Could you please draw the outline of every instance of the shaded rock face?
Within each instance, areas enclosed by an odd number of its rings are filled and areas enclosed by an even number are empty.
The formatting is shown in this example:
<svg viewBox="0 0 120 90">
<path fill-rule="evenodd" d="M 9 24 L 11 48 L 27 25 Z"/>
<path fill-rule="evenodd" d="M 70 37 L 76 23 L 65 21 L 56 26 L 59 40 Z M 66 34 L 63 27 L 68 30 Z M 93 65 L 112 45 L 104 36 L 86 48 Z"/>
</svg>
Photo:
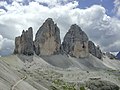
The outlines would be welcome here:
<svg viewBox="0 0 120 90">
<path fill-rule="evenodd" d="M 15 38 L 15 47 L 14 54 L 20 54 L 29 55 L 33 55 L 34 54 L 33 45 L 33 30 L 31 26 L 30 29 L 29 27 L 27 31 L 24 31 L 23 29 L 22 35 Z"/>
<path fill-rule="evenodd" d="M 82 31 L 80 27 L 78 25 L 74 24 L 75 25 L 72 25 L 67 33 L 64 38 L 62 45 L 62 47 L 61 47 L 63 52 L 66 52 L 64 53 L 71 55 L 69 56 L 73 56 L 77 58 L 86 57 L 89 55 L 88 48 L 88 38 L 84 31 Z"/>
<path fill-rule="evenodd" d="M 81 30 L 81 28 L 77 25 L 75 24 L 71 25 L 70 29 L 69 30 L 66 34 L 63 41 L 62 46 L 61 44 L 60 35 L 60 31 L 58 27 L 51 18 L 48 18 L 39 29 L 36 34 L 35 36 L 35 40 L 33 43 L 33 31 L 31 26 L 27 31 L 24 31 L 23 29 L 22 35 L 15 38 L 15 47 L 14 54 L 20 54 L 29 55 L 33 55 L 34 53 L 34 52 L 38 55 L 53 55 L 61 53 L 61 54 L 65 54 L 78 58 L 83 58 L 88 56 L 89 54 L 90 53 L 96 57 L 100 59 L 102 58 L 102 54 L 101 50 L 97 47 L 96 47 L 92 41 L 88 41 L 88 37 L 85 32 Z"/>
<path fill-rule="evenodd" d="M 109 57 L 108 58 L 112 59 L 116 59 L 116 56 L 109 52 L 106 52 L 105 55 Z"/>
<path fill-rule="evenodd" d="M 119 86 L 117 86 L 117 85 L 113 83 L 108 81 L 98 80 L 90 80 L 92 81 L 88 81 L 87 80 L 86 85 L 90 90 L 119 90 Z"/>
<path fill-rule="evenodd" d="M 96 47 L 94 43 L 91 41 L 89 41 L 88 44 L 89 53 L 90 53 L 94 56 L 100 59 L 102 59 L 102 53 L 99 47 Z"/>
<path fill-rule="evenodd" d="M 120 60 L 120 52 L 118 52 L 118 54 L 116 56 L 117 59 Z"/>
<path fill-rule="evenodd" d="M 39 55 L 50 55 L 59 53 L 61 41 L 60 38 L 60 31 L 56 24 L 54 24 L 53 20 L 50 18 L 48 18 L 39 29 L 36 34 L 36 35 L 34 43 L 34 49 L 36 54 Z"/>
</svg>

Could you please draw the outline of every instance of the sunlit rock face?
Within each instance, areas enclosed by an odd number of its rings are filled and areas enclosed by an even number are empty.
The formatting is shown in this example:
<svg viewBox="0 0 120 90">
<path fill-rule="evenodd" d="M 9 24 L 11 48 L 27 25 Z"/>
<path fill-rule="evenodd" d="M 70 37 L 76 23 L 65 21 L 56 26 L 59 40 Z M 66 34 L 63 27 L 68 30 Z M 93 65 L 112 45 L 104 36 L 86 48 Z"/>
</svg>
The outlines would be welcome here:
<svg viewBox="0 0 120 90">
<path fill-rule="evenodd" d="M 31 26 L 30 28 L 27 29 L 29 30 L 24 31 L 23 29 L 22 35 L 15 38 L 15 47 L 14 54 L 20 54 L 29 55 L 33 55 L 34 54 L 33 45 L 33 30 Z"/>
<path fill-rule="evenodd" d="M 82 31 L 82 30 L 79 26 L 75 24 L 71 25 L 70 29 L 69 29 L 64 38 L 62 43 L 61 45 L 60 35 L 60 31 L 58 27 L 51 18 L 48 18 L 42 25 L 38 30 L 35 36 L 35 40 L 33 42 L 33 31 L 32 27 L 28 28 L 28 30 L 26 31 L 23 30 L 22 35 L 15 38 L 15 47 L 14 54 L 20 54 L 29 55 L 33 55 L 35 53 L 37 55 L 50 55 L 61 54 L 65 54 L 69 55 L 73 57 L 80 58 L 88 57 L 89 53 L 90 53 L 96 57 L 100 59 L 102 58 L 102 53 L 99 47 L 96 47 L 94 43 L 91 41 L 89 41 L 88 37 L 84 31 Z"/>
<path fill-rule="evenodd" d="M 35 40 L 34 43 L 34 49 L 36 54 L 39 55 L 51 55 L 59 53 L 60 49 L 61 40 L 60 39 L 60 31 L 58 27 L 57 28 L 57 24 L 54 24 L 54 21 L 50 18 L 48 18 L 39 29 L 36 34 Z"/>
<path fill-rule="evenodd" d="M 71 56 L 78 58 L 83 58 L 88 56 L 89 55 L 88 48 L 88 37 L 85 32 L 81 30 L 81 29 L 78 25 L 75 24 L 71 25 L 71 26 L 69 30 L 66 34 L 63 41 L 62 46 L 63 53 L 64 51 L 65 53 L 70 55 Z"/>
</svg>

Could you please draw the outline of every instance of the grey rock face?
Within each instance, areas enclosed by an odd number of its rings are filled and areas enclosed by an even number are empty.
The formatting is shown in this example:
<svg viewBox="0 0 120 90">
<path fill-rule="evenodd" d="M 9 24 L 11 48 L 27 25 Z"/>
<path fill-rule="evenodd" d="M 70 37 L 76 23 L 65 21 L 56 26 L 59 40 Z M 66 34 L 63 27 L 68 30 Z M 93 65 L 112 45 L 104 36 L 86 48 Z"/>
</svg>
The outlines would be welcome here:
<svg viewBox="0 0 120 90">
<path fill-rule="evenodd" d="M 90 90 L 119 90 L 119 86 L 117 86 L 117 85 L 113 83 L 108 81 L 98 80 L 90 80 L 92 81 L 88 81 L 87 80 L 86 85 Z"/>
<path fill-rule="evenodd" d="M 116 59 L 120 60 L 120 52 L 118 52 L 117 56 L 116 54 Z"/>
<path fill-rule="evenodd" d="M 34 43 L 33 40 L 33 31 L 31 27 L 26 31 L 23 30 L 22 35 L 15 38 L 15 47 L 14 54 L 20 54 L 29 55 L 33 55 L 34 53 L 34 52 L 38 55 L 51 55 L 60 53 L 62 54 L 66 53 L 65 54 L 78 58 L 87 57 L 89 54 L 90 53 L 100 59 L 102 58 L 102 53 L 98 46 L 97 48 L 92 41 L 88 41 L 88 37 L 85 32 L 81 30 L 81 28 L 77 25 L 75 24 L 71 25 L 71 26 L 69 30 L 66 34 L 63 41 L 62 46 L 61 44 L 60 35 L 60 31 L 56 23 L 55 25 L 54 22 L 51 18 L 48 18 L 39 29 L 36 34 Z"/>
<path fill-rule="evenodd" d="M 88 44 L 89 53 L 90 53 L 94 56 L 100 59 L 102 59 L 102 53 L 99 47 L 96 47 L 94 43 L 91 41 L 89 41 Z"/>
<path fill-rule="evenodd" d="M 60 31 L 56 24 L 54 24 L 53 20 L 50 18 L 48 18 L 39 29 L 37 33 L 36 32 L 35 42 L 34 40 L 34 45 L 35 53 L 38 55 L 50 55 L 59 53 L 61 41 L 60 38 Z"/>
<path fill-rule="evenodd" d="M 77 25 L 75 24 L 71 26 L 69 30 L 65 36 L 62 44 L 62 48 L 63 52 L 66 52 L 64 53 L 71 55 L 69 56 L 73 56 L 77 58 L 86 57 L 89 55 L 88 48 L 88 38 L 84 31 L 82 31 L 80 27 Z"/>
<path fill-rule="evenodd" d="M 104 54 L 108 56 L 108 58 L 112 59 L 116 59 L 116 56 L 109 52 L 107 52 Z"/>
<path fill-rule="evenodd" d="M 33 45 L 33 30 L 31 26 L 30 29 L 29 27 L 27 31 L 24 31 L 23 29 L 22 35 L 15 38 L 15 47 L 14 54 L 20 54 L 29 55 L 33 55 L 34 54 Z"/>
</svg>

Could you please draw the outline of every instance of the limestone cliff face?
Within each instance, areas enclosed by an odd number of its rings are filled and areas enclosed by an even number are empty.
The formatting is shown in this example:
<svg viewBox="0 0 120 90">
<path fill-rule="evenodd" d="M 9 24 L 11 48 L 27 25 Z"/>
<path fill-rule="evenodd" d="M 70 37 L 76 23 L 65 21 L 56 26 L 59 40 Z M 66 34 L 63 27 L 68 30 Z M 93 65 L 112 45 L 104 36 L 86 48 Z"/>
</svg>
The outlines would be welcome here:
<svg viewBox="0 0 120 90">
<path fill-rule="evenodd" d="M 56 24 L 54 24 L 53 20 L 50 18 L 48 18 L 39 29 L 36 34 L 35 41 L 34 40 L 34 45 L 35 53 L 38 55 L 50 55 L 59 53 L 61 41 L 60 38 L 60 31 Z"/>
<path fill-rule="evenodd" d="M 22 35 L 15 38 L 15 47 L 14 54 L 20 54 L 29 55 L 33 55 L 34 54 L 33 45 L 33 30 L 31 26 L 30 29 L 29 27 L 27 31 L 24 31 L 23 29 Z"/>
<path fill-rule="evenodd" d="M 63 40 L 63 42 L 61 45 L 60 35 L 60 31 L 58 27 L 51 18 L 48 18 L 39 29 L 36 33 L 34 43 L 33 40 L 33 31 L 32 27 L 28 28 L 28 30 L 26 31 L 23 30 L 22 35 L 15 38 L 15 47 L 14 54 L 20 54 L 29 55 L 33 55 L 34 53 L 34 52 L 38 55 L 52 55 L 61 53 L 62 54 L 66 54 L 77 58 L 81 58 L 88 57 L 89 53 L 90 53 L 96 57 L 100 59 L 102 58 L 102 53 L 99 47 L 96 47 L 92 41 L 87 41 L 89 40 L 88 37 L 85 32 L 81 30 L 81 28 L 77 25 L 75 24 L 71 25 L 70 29 L 69 30 L 66 34 Z"/>
<path fill-rule="evenodd" d="M 69 30 L 65 36 L 62 44 L 62 48 L 63 52 L 66 52 L 64 53 L 71 55 L 69 56 L 73 56 L 77 58 L 86 57 L 89 55 L 88 48 L 88 38 L 84 31 L 82 31 L 80 27 L 77 25 L 75 24 L 71 26 Z"/>
<path fill-rule="evenodd" d="M 88 42 L 89 53 L 90 53 L 94 56 L 100 59 L 102 59 L 102 53 L 99 47 L 96 47 L 94 43 L 91 41 Z"/>
</svg>

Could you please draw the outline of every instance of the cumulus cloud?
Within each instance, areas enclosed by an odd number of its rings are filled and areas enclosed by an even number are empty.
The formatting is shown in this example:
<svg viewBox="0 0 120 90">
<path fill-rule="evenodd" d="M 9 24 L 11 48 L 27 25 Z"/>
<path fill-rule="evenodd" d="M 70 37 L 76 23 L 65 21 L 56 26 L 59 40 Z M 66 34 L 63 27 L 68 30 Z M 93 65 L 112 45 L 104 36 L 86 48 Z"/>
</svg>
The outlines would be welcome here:
<svg viewBox="0 0 120 90">
<path fill-rule="evenodd" d="M 50 6 L 55 6 L 62 3 L 63 4 L 68 2 L 69 1 L 73 1 L 71 0 L 35 0 L 36 2 L 48 4 Z"/>
<path fill-rule="evenodd" d="M 105 8 L 99 5 L 94 5 L 85 9 L 83 9 L 77 8 L 78 4 L 78 2 L 77 1 L 67 2 L 70 0 L 52 0 L 53 2 L 57 4 L 58 5 L 52 6 L 50 7 L 42 4 L 45 3 L 49 4 L 51 2 L 47 2 L 51 0 L 38 0 L 44 3 L 37 2 L 39 1 L 35 0 L 37 1 L 28 2 L 30 3 L 28 5 L 24 5 L 21 3 L 19 3 L 21 0 L 18 2 L 18 0 L 14 0 L 11 4 L 4 5 L 7 10 L 7 11 L 8 12 L 0 10 L 4 13 L 0 14 L 0 34 L 1 34 L 0 38 L 2 38 L 0 42 L 0 54 L 2 53 L 6 53 L 9 47 L 12 53 L 14 46 L 14 38 L 19 35 L 20 35 L 23 29 L 26 30 L 27 28 L 32 26 L 34 30 L 34 36 L 38 29 L 42 24 L 48 17 L 52 18 L 59 27 L 61 31 L 61 38 L 62 40 L 65 34 L 68 30 L 70 28 L 71 24 L 77 24 L 86 32 L 90 39 L 91 40 L 92 40 L 97 44 L 99 44 L 103 51 L 116 51 L 120 50 L 120 40 L 119 42 L 120 34 L 119 36 L 120 30 L 120 20 L 119 20 L 116 18 L 111 17 L 106 14 L 106 12 Z M 60 4 L 60 2 L 65 2 L 65 4 Z"/>
<path fill-rule="evenodd" d="M 12 0 L 18 2 L 23 2 L 25 0 Z"/>
<path fill-rule="evenodd" d="M 120 17 L 120 0 L 115 0 L 114 2 L 114 6 L 115 6 L 114 10 L 118 17 L 119 15 Z"/>
<path fill-rule="evenodd" d="M 0 9 L 0 15 L 5 14 L 7 12 L 3 9 Z"/>
<path fill-rule="evenodd" d="M 12 40 L 6 39 L 8 38 L 3 38 L 1 34 L 0 36 L 0 56 L 3 55 L 1 56 L 12 54 L 14 47 L 13 48 L 14 44 L 14 41 Z"/>
<path fill-rule="evenodd" d="M 7 2 L 5 1 L 0 1 L 0 6 L 6 6 L 7 4 Z"/>
</svg>

